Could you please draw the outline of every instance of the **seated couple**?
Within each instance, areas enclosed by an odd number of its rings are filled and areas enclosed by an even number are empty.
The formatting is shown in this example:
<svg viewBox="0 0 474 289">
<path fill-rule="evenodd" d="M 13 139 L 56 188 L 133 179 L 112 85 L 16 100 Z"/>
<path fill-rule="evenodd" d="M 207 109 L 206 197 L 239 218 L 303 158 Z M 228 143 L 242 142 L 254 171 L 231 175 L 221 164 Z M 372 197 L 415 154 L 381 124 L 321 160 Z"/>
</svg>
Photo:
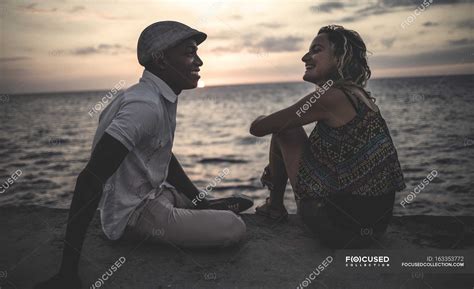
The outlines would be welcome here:
<svg viewBox="0 0 474 289">
<path fill-rule="evenodd" d="M 206 39 L 207 35 L 178 22 L 164 21 L 149 25 L 139 36 L 137 51 L 139 63 L 145 68 L 140 81 L 115 98 L 101 114 L 89 162 L 78 176 L 69 214 L 62 261 L 59 273 L 47 281 L 38 284 L 36 288 L 79 288 L 78 263 L 87 228 L 98 206 L 104 233 L 111 240 L 126 238 L 168 243 L 186 247 L 222 247 L 237 243 L 245 237 L 246 226 L 238 213 L 251 207 L 254 203 L 243 195 L 222 199 L 202 198 L 202 194 L 190 180 L 172 151 L 176 122 L 177 100 L 182 90 L 196 88 L 202 63 L 197 53 L 197 46 Z M 269 161 L 261 178 L 262 184 L 268 187 L 270 194 L 265 203 L 256 208 L 256 213 L 277 220 L 284 220 L 288 214 L 283 204 L 285 188 L 289 179 L 295 195 L 298 214 L 317 237 L 334 247 L 344 248 L 362 246 L 370 239 L 377 239 L 385 230 L 392 213 L 395 192 L 403 189 L 405 185 L 397 154 L 387 126 L 370 94 L 363 89 L 370 76 L 365 45 L 358 33 L 339 26 L 326 26 L 320 30 L 309 46 L 309 50 L 302 58 L 306 68 L 303 79 L 316 85 L 315 90 L 290 106 L 267 116 L 260 116 L 250 124 L 250 134 L 259 137 L 271 134 Z M 302 126 L 316 122 L 314 129 L 308 138 Z"/>
</svg>

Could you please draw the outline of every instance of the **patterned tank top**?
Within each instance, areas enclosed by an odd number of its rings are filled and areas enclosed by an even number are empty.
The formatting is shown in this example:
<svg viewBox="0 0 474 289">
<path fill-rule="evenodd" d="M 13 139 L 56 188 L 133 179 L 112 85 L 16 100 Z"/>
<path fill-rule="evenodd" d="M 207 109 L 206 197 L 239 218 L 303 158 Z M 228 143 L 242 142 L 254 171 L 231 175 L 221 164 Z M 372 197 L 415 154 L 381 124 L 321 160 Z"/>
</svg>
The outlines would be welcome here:
<svg viewBox="0 0 474 289">
<path fill-rule="evenodd" d="M 340 127 L 334 128 L 327 125 L 323 122 L 318 122 L 309 137 L 310 145 L 302 157 L 298 173 L 298 182 L 295 196 L 297 201 L 306 198 L 318 199 L 333 196 L 340 196 L 378 197 L 388 195 L 402 190 L 406 187 L 395 147 L 385 121 L 379 111 L 372 110 L 361 100 L 356 96 L 357 104 L 354 104 L 349 95 L 350 91 L 342 86 L 340 87 L 349 99 L 356 110 L 357 114 L 352 120 Z"/>
</svg>

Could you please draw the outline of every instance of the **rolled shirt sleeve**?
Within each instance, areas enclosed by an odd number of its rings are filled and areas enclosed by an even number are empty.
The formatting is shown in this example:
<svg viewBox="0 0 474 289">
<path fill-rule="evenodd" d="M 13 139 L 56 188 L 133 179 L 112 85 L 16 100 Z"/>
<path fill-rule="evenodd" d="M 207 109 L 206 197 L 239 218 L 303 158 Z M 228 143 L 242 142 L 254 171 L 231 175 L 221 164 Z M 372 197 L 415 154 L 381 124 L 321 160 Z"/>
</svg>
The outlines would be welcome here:
<svg viewBox="0 0 474 289">
<path fill-rule="evenodd" d="M 119 111 L 105 131 L 119 141 L 130 151 L 139 144 L 141 140 L 155 136 L 158 131 L 158 123 L 159 115 L 157 109 L 152 106 L 154 105 L 144 101 L 137 100 L 133 100 L 122 105 Z"/>
</svg>

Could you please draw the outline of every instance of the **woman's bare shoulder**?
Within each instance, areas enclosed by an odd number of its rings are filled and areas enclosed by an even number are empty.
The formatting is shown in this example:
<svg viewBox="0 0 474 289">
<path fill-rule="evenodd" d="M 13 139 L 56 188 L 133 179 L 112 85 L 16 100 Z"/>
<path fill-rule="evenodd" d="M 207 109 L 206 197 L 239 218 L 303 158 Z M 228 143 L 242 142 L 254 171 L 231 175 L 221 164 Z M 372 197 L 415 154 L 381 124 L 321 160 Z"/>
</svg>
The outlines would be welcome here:
<svg viewBox="0 0 474 289">
<path fill-rule="evenodd" d="M 370 108 L 372 110 L 376 112 L 380 111 L 378 107 L 375 103 L 370 96 L 370 93 L 362 87 L 361 87 L 354 85 L 349 85 L 348 84 L 347 89 L 352 95 L 353 96 L 357 98 Z"/>
</svg>

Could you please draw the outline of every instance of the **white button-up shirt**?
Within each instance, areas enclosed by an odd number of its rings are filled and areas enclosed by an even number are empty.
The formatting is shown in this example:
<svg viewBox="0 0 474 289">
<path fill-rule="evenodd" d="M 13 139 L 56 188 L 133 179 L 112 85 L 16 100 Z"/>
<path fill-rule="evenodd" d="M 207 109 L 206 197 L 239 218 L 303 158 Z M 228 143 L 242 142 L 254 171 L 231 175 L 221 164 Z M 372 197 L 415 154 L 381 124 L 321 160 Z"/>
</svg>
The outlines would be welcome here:
<svg viewBox="0 0 474 289">
<path fill-rule="evenodd" d="M 145 69 L 138 84 L 136 84 L 117 96 L 105 109 L 100 115 L 98 127 L 93 142 L 93 149 L 105 131 L 119 141 L 130 151 L 117 170 L 105 183 L 102 197 L 99 206 L 103 231 L 109 239 L 114 240 L 119 239 L 123 233 L 130 216 L 138 205 L 146 198 L 153 198 L 157 192 L 161 192 L 167 176 L 169 164 L 172 154 L 172 148 L 176 123 L 177 96 L 165 82 Z"/>
</svg>

